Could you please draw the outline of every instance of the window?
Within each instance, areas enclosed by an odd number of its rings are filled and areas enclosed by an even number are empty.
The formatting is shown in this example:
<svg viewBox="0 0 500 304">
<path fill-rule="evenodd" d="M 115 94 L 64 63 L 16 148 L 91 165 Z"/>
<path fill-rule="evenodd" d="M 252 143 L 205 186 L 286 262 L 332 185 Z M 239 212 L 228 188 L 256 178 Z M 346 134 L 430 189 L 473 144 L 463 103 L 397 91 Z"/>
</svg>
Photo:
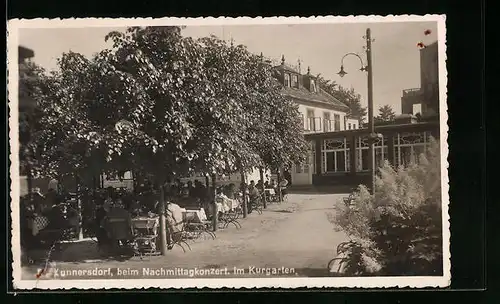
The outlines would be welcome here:
<svg viewBox="0 0 500 304">
<path fill-rule="evenodd" d="M 370 168 L 370 160 L 371 156 L 369 150 L 369 140 L 367 137 L 356 138 L 356 172 L 368 171 Z M 375 154 L 379 153 L 381 157 L 384 157 L 383 140 L 378 140 L 375 144 Z M 380 147 L 382 150 L 380 151 Z M 387 155 L 387 153 L 384 154 Z"/>
<path fill-rule="evenodd" d="M 357 129 L 357 128 L 356 124 L 352 124 L 352 129 Z"/>
<path fill-rule="evenodd" d="M 308 109 L 307 112 L 307 120 L 308 126 L 307 130 L 311 131 L 315 131 L 316 130 L 315 126 L 314 111 L 313 109 Z"/>
<path fill-rule="evenodd" d="M 298 76 L 296 75 L 292 75 L 292 81 L 291 86 L 295 88 L 298 88 L 299 84 L 298 83 Z"/>
<path fill-rule="evenodd" d="M 310 91 L 315 93 L 317 92 L 316 89 L 316 85 L 314 80 L 312 78 L 310 81 Z"/>
<path fill-rule="evenodd" d="M 397 166 L 407 166 L 412 162 L 419 163 L 420 154 L 424 153 L 426 148 L 428 144 L 428 138 L 429 134 L 425 132 L 420 133 L 401 133 L 394 137 L 394 164 Z"/>
<path fill-rule="evenodd" d="M 284 77 L 284 83 L 285 87 L 290 87 L 290 74 L 285 74 Z"/>
<path fill-rule="evenodd" d="M 335 131 L 340 131 L 340 115 L 338 114 L 334 114 L 334 127 Z"/>
<path fill-rule="evenodd" d="M 323 121 L 324 119 L 323 128 L 324 132 L 328 132 L 332 131 L 331 124 L 331 117 L 330 112 L 324 112 L 323 115 Z"/>
<path fill-rule="evenodd" d="M 297 174 L 301 174 L 302 172 L 302 165 L 300 163 L 296 163 L 295 166 L 295 173 Z"/>
<path fill-rule="evenodd" d="M 350 124 L 352 123 L 348 123 L 348 130 L 351 130 L 352 125 Z"/>
<path fill-rule="evenodd" d="M 341 172 L 349 172 L 349 148 L 348 143 L 345 138 L 340 139 L 328 139 L 324 141 L 322 157 L 322 170 L 324 173 Z"/>
</svg>

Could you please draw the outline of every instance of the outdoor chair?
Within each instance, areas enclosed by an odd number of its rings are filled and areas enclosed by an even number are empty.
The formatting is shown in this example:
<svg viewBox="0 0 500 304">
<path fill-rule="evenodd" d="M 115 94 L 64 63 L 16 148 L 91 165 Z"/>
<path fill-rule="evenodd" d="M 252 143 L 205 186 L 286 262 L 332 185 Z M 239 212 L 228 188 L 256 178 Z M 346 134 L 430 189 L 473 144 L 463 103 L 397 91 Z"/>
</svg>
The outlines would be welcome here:
<svg viewBox="0 0 500 304">
<path fill-rule="evenodd" d="M 183 214 L 183 220 L 185 229 L 191 238 L 198 239 L 207 236 L 213 239 L 217 238 L 215 234 L 212 230 L 212 221 L 205 219 L 200 218 L 197 210 L 191 210 L 193 211 L 188 211 Z"/>
<path fill-rule="evenodd" d="M 132 224 L 134 236 L 134 240 L 136 244 L 136 249 L 135 253 L 142 259 L 144 255 L 150 255 L 148 256 L 159 254 L 159 251 L 157 246 L 158 234 L 158 218 L 148 218 L 142 219 L 133 219 Z"/>
<path fill-rule="evenodd" d="M 279 203 L 279 197 L 275 190 L 276 189 L 267 188 L 269 189 L 265 189 L 264 191 L 267 202 L 272 203 Z"/>
<path fill-rule="evenodd" d="M 281 190 L 281 196 L 282 200 L 280 201 L 284 202 L 288 202 L 288 188 L 286 187 L 282 187 Z M 279 198 L 278 196 L 278 200 L 279 202 Z"/>
<path fill-rule="evenodd" d="M 167 218 L 167 225 L 170 243 L 169 244 L 169 250 L 178 245 L 186 253 L 186 247 L 191 250 L 188 240 L 192 239 L 192 235 L 186 228 L 185 222 L 182 219 L 179 223 L 172 218 Z"/>
<path fill-rule="evenodd" d="M 222 230 L 223 229 L 227 228 L 230 224 L 232 224 L 238 229 L 242 227 L 239 221 L 240 217 L 242 214 L 241 206 L 233 209 L 219 215 L 219 222 L 221 226 Z"/>
<path fill-rule="evenodd" d="M 107 218 L 105 221 L 105 228 L 107 232 L 108 237 L 111 241 L 114 250 L 118 250 L 120 254 L 124 251 L 129 252 L 127 251 L 132 250 L 135 256 L 137 251 L 137 244 L 135 240 L 134 230 L 129 219 L 123 218 Z"/>
<path fill-rule="evenodd" d="M 264 198 L 262 194 L 252 199 L 250 199 L 250 202 L 249 206 L 253 212 L 253 210 L 257 211 L 258 214 L 262 214 L 263 212 L 263 200 Z"/>
</svg>

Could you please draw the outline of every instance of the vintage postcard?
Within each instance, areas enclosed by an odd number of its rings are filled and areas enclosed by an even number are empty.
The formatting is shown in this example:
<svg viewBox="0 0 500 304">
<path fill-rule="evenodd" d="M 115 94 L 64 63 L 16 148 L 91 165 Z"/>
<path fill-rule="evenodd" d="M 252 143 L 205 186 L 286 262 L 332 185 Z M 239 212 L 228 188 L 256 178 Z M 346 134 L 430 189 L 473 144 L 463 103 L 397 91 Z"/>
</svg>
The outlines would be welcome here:
<svg viewBox="0 0 500 304">
<path fill-rule="evenodd" d="M 14 288 L 20 290 L 41 289 L 172 288 L 310 288 L 445 287 L 450 285 L 450 238 L 448 205 L 446 31 L 444 15 L 406 16 L 215 18 L 9 20 L 8 25 L 8 73 L 12 238 Z"/>
</svg>

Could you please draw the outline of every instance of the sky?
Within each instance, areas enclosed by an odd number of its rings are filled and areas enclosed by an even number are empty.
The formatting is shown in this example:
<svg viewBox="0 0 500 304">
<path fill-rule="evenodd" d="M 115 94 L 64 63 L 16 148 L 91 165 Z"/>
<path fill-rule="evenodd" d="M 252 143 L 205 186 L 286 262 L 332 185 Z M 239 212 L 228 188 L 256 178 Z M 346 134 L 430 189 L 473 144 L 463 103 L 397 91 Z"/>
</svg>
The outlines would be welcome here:
<svg viewBox="0 0 500 304">
<path fill-rule="evenodd" d="M 183 35 L 195 38 L 213 35 L 226 40 L 233 39 L 234 43 L 246 45 L 248 50 L 256 54 L 263 54 L 278 61 L 284 56 L 287 63 L 291 65 L 297 65 L 300 59 L 303 74 L 310 66 L 311 73 L 331 80 L 346 88 L 352 88 L 362 96 L 362 105 L 367 106 L 367 80 L 366 73 L 359 70 L 361 66 L 359 59 L 348 55 L 344 60 L 344 69 L 348 74 L 342 78 L 337 75 L 344 54 L 352 52 L 360 54 L 366 64 L 366 57 L 363 47 L 366 43 L 363 38 L 367 28 L 371 28 L 372 42 L 372 52 L 374 103 L 375 110 L 384 105 L 391 105 L 397 114 L 401 112 L 401 90 L 420 87 L 420 64 L 418 42 L 429 43 L 437 41 L 437 22 L 383 22 L 385 23 L 305 24 L 249 25 L 187 26 L 183 31 Z M 112 47 L 104 39 L 106 34 L 113 30 L 124 31 L 125 28 L 94 27 L 90 28 L 25 28 L 19 30 L 19 44 L 34 50 L 35 54 L 33 61 L 48 70 L 57 69 L 57 60 L 64 52 L 73 51 L 89 57 L 103 49 Z M 432 33 L 427 36 L 423 34 L 428 28 Z"/>
</svg>

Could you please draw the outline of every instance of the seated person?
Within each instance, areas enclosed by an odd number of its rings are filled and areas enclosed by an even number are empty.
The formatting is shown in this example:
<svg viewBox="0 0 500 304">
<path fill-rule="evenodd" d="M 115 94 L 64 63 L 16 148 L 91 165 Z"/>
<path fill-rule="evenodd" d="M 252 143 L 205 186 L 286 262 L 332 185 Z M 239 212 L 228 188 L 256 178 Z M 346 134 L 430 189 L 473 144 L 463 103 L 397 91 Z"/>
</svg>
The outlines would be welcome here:
<svg viewBox="0 0 500 304">
<path fill-rule="evenodd" d="M 96 235 L 98 243 L 98 246 L 101 247 L 106 244 L 108 243 L 108 236 L 107 232 L 105 228 L 105 219 L 107 215 L 107 210 L 105 210 L 103 202 L 99 202 L 97 206 L 96 205 L 95 221 L 94 226 L 96 230 Z"/>
<path fill-rule="evenodd" d="M 187 186 L 186 186 L 189 198 L 190 197 L 194 197 L 195 195 L 196 190 L 194 190 L 195 188 L 193 185 L 193 183 L 190 179 L 187 183 Z"/>
<path fill-rule="evenodd" d="M 228 185 L 227 185 L 224 190 L 224 194 L 230 199 L 236 199 L 236 188 L 234 184 L 232 183 Z"/>
<path fill-rule="evenodd" d="M 250 213 L 252 212 L 251 204 L 257 202 L 260 197 L 260 193 L 258 189 L 256 187 L 254 181 L 251 181 L 251 182 L 248 188 L 248 194 L 249 196 L 247 208 L 249 214 Z"/>
<path fill-rule="evenodd" d="M 219 189 L 218 192 L 216 199 L 217 203 L 220 203 L 222 206 L 222 210 L 220 210 L 218 211 L 227 212 L 234 209 L 235 208 L 239 205 L 237 200 L 229 198 L 224 192 L 225 189 Z"/>
<path fill-rule="evenodd" d="M 171 250 L 178 237 L 180 237 L 180 233 L 183 229 L 184 225 L 183 218 L 183 213 L 184 209 L 183 209 L 178 205 L 167 200 L 166 205 L 166 211 L 167 233 L 167 239 L 168 249 Z"/>
<path fill-rule="evenodd" d="M 120 230 L 113 229 L 113 223 L 117 220 L 120 222 L 124 222 L 127 230 L 132 225 L 131 220 L 131 215 L 124 207 L 120 199 L 118 199 L 115 204 L 111 206 L 111 207 L 107 213 L 105 223 L 105 227 L 111 239 L 122 240 L 127 239 L 130 237 L 129 233 L 131 232 L 131 228 L 127 231 L 118 229 Z"/>
<path fill-rule="evenodd" d="M 282 196 L 286 196 L 287 194 L 287 187 L 289 183 L 287 179 L 284 179 L 280 182 L 279 187 L 280 185 L 280 189 Z"/>
<path fill-rule="evenodd" d="M 256 185 L 256 186 L 260 191 L 264 186 L 264 185 L 262 181 L 263 180 L 259 180 Z"/>
<path fill-rule="evenodd" d="M 271 180 L 270 187 L 271 188 L 277 190 L 278 186 L 275 180 Z"/>
<path fill-rule="evenodd" d="M 285 188 L 287 187 L 289 182 L 288 181 L 287 179 L 283 179 L 279 184 L 280 188 Z"/>
</svg>

